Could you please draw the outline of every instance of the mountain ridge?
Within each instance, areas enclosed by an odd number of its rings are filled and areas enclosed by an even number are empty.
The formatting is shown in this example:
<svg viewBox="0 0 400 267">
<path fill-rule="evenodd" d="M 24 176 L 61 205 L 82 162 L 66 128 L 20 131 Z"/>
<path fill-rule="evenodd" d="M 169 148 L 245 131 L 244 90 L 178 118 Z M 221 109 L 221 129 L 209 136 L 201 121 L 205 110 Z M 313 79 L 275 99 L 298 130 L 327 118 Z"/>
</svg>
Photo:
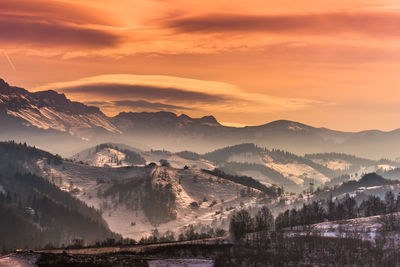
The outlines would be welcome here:
<svg viewBox="0 0 400 267">
<path fill-rule="evenodd" d="M 399 147 L 395 146 L 400 143 L 400 128 L 392 131 L 370 130 L 355 132 L 346 132 L 334 130 L 323 127 L 316 127 L 293 121 L 281 119 L 257 126 L 233 127 L 224 126 L 212 115 L 194 118 L 187 115 L 164 111 L 152 112 L 121 112 L 113 117 L 109 117 L 102 112 L 100 108 L 69 100 L 66 96 L 53 90 L 34 92 L 30 92 L 22 88 L 11 86 L 0 78 L 0 122 L 7 126 L 0 130 L 0 139 L 11 140 L 21 136 L 17 141 L 30 142 L 32 136 L 37 136 L 32 144 L 38 144 L 53 152 L 55 144 L 49 144 L 40 139 L 38 132 L 47 133 L 52 130 L 51 136 L 58 135 L 63 139 L 68 135 L 79 144 L 79 152 L 83 146 L 89 147 L 102 142 L 115 142 L 129 144 L 133 142 L 147 145 L 156 149 L 166 149 L 174 151 L 189 150 L 204 153 L 221 147 L 243 143 L 254 143 L 260 146 L 291 151 L 297 154 L 332 152 L 343 152 L 371 158 L 398 157 Z M 72 154 L 78 152 L 78 145 L 70 143 L 68 151 L 54 151 L 61 154 L 65 153 Z"/>
<path fill-rule="evenodd" d="M 300 126 L 313 129 L 328 130 L 333 132 L 348 133 L 388 133 L 400 131 L 400 127 L 392 130 L 369 129 L 358 131 L 345 131 L 337 130 L 325 127 L 318 127 L 310 125 L 296 121 L 285 119 L 279 119 L 257 125 L 246 125 L 242 127 L 226 126 L 222 124 L 212 115 L 206 115 L 198 118 L 196 117 L 191 117 L 187 114 L 183 113 L 179 115 L 175 113 L 167 111 L 144 112 L 122 111 L 114 116 L 108 116 L 102 112 L 100 108 L 96 106 L 92 105 L 87 105 L 77 101 L 72 101 L 68 99 L 64 93 L 59 93 L 55 90 L 48 90 L 33 92 L 31 92 L 26 89 L 16 86 L 12 86 L 7 83 L 4 79 L 0 78 L 0 92 L 15 92 L 13 90 L 17 90 L 18 93 L 23 93 L 30 94 L 41 97 L 45 97 L 47 96 L 59 99 L 75 105 L 77 104 L 88 109 L 89 110 L 94 113 L 96 112 L 100 113 L 104 115 L 110 119 L 116 118 L 120 116 L 135 115 L 145 115 L 150 116 L 154 114 L 161 114 L 163 117 L 165 114 L 169 114 L 173 117 L 180 119 L 186 119 L 199 121 L 213 123 L 225 127 L 238 129 L 243 128 L 269 127 L 284 126 L 290 127 L 291 126 Z"/>
</svg>

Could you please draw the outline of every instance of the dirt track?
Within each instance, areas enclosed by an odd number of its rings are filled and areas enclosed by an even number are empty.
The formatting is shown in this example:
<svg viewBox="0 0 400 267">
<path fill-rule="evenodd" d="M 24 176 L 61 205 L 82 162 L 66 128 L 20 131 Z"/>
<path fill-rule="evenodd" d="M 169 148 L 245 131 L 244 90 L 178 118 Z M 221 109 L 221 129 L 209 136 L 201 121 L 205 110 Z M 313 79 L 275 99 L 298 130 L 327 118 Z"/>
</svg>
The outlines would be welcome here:
<svg viewBox="0 0 400 267">
<path fill-rule="evenodd" d="M 222 237 L 218 238 L 211 238 L 199 240 L 187 241 L 180 241 L 168 243 L 153 244 L 145 245 L 121 246 L 110 247 L 90 248 L 66 249 L 41 250 L 33 251 L 36 253 L 50 253 L 59 254 L 63 253 L 74 254 L 99 254 L 106 253 L 129 252 L 133 252 L 138 253 L 143 252 L 147 249 L 162 247 L 174 246 L 179 245 L 198 245 L 202 244 L 209 245 L 218 244 L 229 243 L 229 239 L 226 237 Z"/>
</svg>

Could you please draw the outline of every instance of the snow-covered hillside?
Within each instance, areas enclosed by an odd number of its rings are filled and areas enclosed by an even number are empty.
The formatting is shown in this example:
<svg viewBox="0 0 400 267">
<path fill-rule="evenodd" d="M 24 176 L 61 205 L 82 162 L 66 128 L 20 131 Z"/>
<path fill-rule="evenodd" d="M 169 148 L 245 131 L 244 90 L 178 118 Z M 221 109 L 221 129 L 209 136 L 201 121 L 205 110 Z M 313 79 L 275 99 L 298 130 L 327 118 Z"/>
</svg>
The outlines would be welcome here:
<svg viewBox="0 0 400 267">
<path fill-rule="evenodd" d="M 225 153 L 226 162 L 232 163 L 228 166 L 235 168 L 232 171 L 242 175 L 254 176 L 254 178 L 263 182 L 272 183 L 279 185 L 287 186 L 287 180 L 290 180 L 292 183 L 297 185 L 300 190 L 305 186 L 308 186 L 309 182 L 313 181 L 318 184 L 323 184 L 331 179 L 330 177 L 318 170 L 312 165 L 308 165 L 306 160 L 303 162 L 297 160 L 298 156 L 293 156 L 280 151 L 278 152 L 260 149 L 254 146 L 243 145 L 243 153 L 240 148 L 240 145 L 227 148 L 231 151 Z M 262 166 L 279 173 L 287 179 L 281 181 L 266 171 L 262 172 L 260 166 Z M 239 163 L 236 169 L 234 163 Z M 276 153 L 279 153 L 279 157 L 277 157 Z"/>
<path fill-rule="evenodd" d="M 256 188 L 249 191 L 247 187 L 194 169 L 180 169 L 169 167 L 156 167 L 152 169 L 145 167 L 103 168 L 68 162 L 58 165 L 49 165 L 47 161 L 43 160 L 38 163 L 42 174 L 61 188 L 70 192 L 89 205 L 101 210 L 104 218 L 109 225 L 111 230 L 120 233 L 124 236 L 138 239 L 143 236 L 149 235 L 155 227 L 162 233 L 168 230 L 179 232 L 185 225 L 194 224 L 198 227 L 202 225 L 211 225 L 215 227 L 222 227 L 226 229 L 228 225 L 227 217 L 234 209 L 254 204 L 260 193 Z M 144 185 L 150 174 L 152 184 L 156 187 L 170 185 L 176 197 L 176 219 L 167 222 L 154 224 L 147 218 L 146 213 L 143 209 L 144 193 Z"/>
<path fill-rule="evenodd" d="M 120 167 L 136 165 L 144 165 L 152 163 L 157 163 L 161 160 L 167 160 L 170 165 L 175 168 L 183 168 L 186 166 L 195 169 L 214 169 L 216 166 L 211 162 L 205 159 L 187 159 L 180 156 L 178 154 L 167 151 L 155 150 L 145 151 L 121 144 L 103 144 L 98 146 L 90 148 L 78 153 L 71 158 L 75 161 L 82 162 L 91 166 L 104 167 Z M 137 163 L 133 163 L 126 159 L 127 153 L 134 153 L 141 157 L 144 161 L 141 164 Z"/>
<path fill-rule="evenodd" d="M 400 218 L 400 213 L 396 213 L 389 215 L 382 215 L 343 220 L 319 223 L 307 226 L 298 226 L 291 229 L 286 229 L 285 234 L 289 236 L 304 235 L 310 235 L 337 238 L 347 238 L 367 240 L 375 243 L 379 240 L 383 240 L 387 242 L 391 239 L 397 246 L 399 243 L 400 233 L 396 230 L 389 230 L 385 229 L 385 224 L 392 223 L 399 225 L 397 222 Z"/>
<path fill-rule="evenodd" d="M 343 160 L 337 159 L 329 160 L 317 159 L 313 159 L 313 160 L 315 163 L 323 165 L 331 169 L 336 170 L 347 170 L 350 168 L 351 164 L 350 162 Z"/>
<path fill-rule="evenodd" d="M 126 157 L 126 154 L 122 152 L 117 149 L 111 148 L 105 148 L 97 152 L 93 150 L 87 152 L 87 154 L 79 153 L 72 158 L 76 161 L 81 161 L 91 166 L 100 167 L 119 167 L 132 166 L 132 163 L 125 161 Z"/>
<path fill-rule="evenodd" d="M 309 188 L 310 183 L 320 187 L 327 183 L 332 186 L 348 180 L 356 180 L 366 173 L 393 169 L 397 165 L 392 165 L 388 162 L 381 162 L 358 158 L 344 154 L 315 154 L 304 157 L 280 150 L 272 150 L 262 149 L 252 144 L 245 144 L 228 147 L 201 155 L 188 151 L 177 153 L 161 150 L 141 150 L 121 144 L 104 144 L 84 150 L 71 158 L 75 161 L 82 162 L 91 166 L 104 167 L 118 167 L 149 164 L 153 162 L 157 163 L 165 159 L 173 168 L 184 168 L 213 170 L 211 169 L 220 168 L 225 172 L 243 176 L 249 176 L 265 184 L 282 186 L 288 191 L 297 193 Z M 134 162 L 127 160 L 127 153 L 135 153 L 143 160 Z M 334 179 L 344 174 L 348 174 L 348 177 Z"/>
</svg>

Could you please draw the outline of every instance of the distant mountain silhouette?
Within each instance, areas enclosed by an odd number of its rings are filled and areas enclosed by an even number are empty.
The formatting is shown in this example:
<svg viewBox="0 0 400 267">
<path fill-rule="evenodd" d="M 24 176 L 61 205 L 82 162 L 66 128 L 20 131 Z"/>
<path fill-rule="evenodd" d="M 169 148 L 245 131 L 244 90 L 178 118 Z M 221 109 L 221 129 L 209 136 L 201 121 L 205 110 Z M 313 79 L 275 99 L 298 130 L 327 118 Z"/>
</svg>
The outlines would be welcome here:
<svg viewBox="0 0 400 267">
<path fill-rule="evenodd" d="M 16 139 L 40 146 L 50 151 L 70 155 L 84 148 L 104 142 L 116 142 L 135 146 L 139 144 L 156 149 L 167 149 L 173 151 L 188 150 L 203 153 L 222 147 L 243 143 L 253 143 L 262 147 L 282 149 L 298 154 L 312 153 L 339 152 L 375 159 L 386 157 L 395 158 L 399 156 L 400 146 L 400 129 L 388 132 L 375 130 L 358 132 L 344 132 L 336 131 L 325 128 L 317 128 L 300 123 L 286 120 L 279 120 L 258 126 L 248 126 L 239 128 L 223 126 L 212 116 L 207 116 L 200 118 L 192 118 L 184 114 L 179 115 L 169 112 L 123 112 L 114 117 L 108 117 L 100 111 L 98 107 L 87 106 L 78 102 L 72 102 L 64 95 L 51 90 L 32 93 L 22 88 L 9 86 L 5 81 L 0 79 L 0 140 Z"/>
</svg>

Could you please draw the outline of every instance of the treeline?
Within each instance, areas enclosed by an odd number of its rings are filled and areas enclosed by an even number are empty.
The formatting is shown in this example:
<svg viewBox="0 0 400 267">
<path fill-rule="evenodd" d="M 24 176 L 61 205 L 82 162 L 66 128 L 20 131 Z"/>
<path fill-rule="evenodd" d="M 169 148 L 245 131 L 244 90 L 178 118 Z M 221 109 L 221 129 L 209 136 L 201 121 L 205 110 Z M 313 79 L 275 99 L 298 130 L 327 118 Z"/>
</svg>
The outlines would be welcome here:
<svg viewBox="0 0 400 267">
<path fill-rule="evenodd" d="M 143 190 L 141 197 L 142 207 L 144 211 L 146 216 L 152 224 L 156 224 L 163 223 L 176 219 L 176 196 L 173 191 L 171 183 L 166 183 L 165 185 L 161 183 L 153 183 L 152 175 L 148 175 L 144 183 Z M 166 180 L 170 179 L 167 172 L 163 173 L 166 177 L 162 177 Z"/>
<path fill-rule="evenodd" d="M 235 183 L 243 185 L 252 188 L 257 189 L 269 196 L 274 198 L 278 196 L 278 193 L 284 193 L 280 191 L 275 191 L 275 188 L 271 188 L 266 186 L 258 181 L 250 177 L 246 176 L 239 176 L 228 174 L 217 168 L 213 169 L 215 170 L 208 170 L 202 169 L 202 171 L 208 174 L 212 175 L 228 180 L 235 182 Z"/>
<path fill-rule="evenodd" d="M 310 159 L 321 159 L 326 161 L 335 160 L 341 160 L 346 161 L 358 167 L 363 166 L 369 166 L 377 164 L 378 162 L 373 160 L 362 158 L 356 156 L 343 153 L 332 152 L 330 153 L 321 153 L 307 154 L 303 157 Z"/>
<path fill-rule="evenodd" d="M 226 231 L 221 228 L 214 228 L 210 226 L 203 226 L 205 225 L 196 226 L 192 224 L 183 227 L 183 229 L 179 232 L 177 236 L 171 231 L 167 231 L 163 233 L 160 233 L 157 228 L 153 229 L 151 235 L 143 237 L 139 240 L 138 244 L 166 243 L 170 242 L 183 241 L 189 241 L 203 239 L 211 238 L 222 237 L 226 235 Z"/>
<path fill-rule="evenodd" d="M 12 142 L 0 142 L 0 250 L 8 251 L 18 248 L 35 248 L 49 245 L 53 246 L 70 245 L 73 239 L 81 239 L 87 243 L 91 243 L 108 238 L 120 238 L 120 236 L 112 233 L 98 211 L 89 207 L 84 203 L 59 188 L 42 177 L 32 174 L 38 160 L 47 160 L 49 164 L 62 164 L 62 158 L 28 145 L 16 143 Z"/>
<path fill-rule="evenodd" d="M 380 186 L 394 184 L 399 183 L 399 181 L 389 180 L 386 179 L 375 173 L 369 173 L 364 175 L 361 179 L 356 181 L 354 180 L 349 181 L 342 184 L 340 186 L 338 185 L 333 188 L 332 194 L 336 195 L 345 194 L 343 193 L 354 191 L 361 187 L 365 187 Z"/>
<path fill-rule="evenodd" d="M 392 180 L 386 179 L 376 173 L 370 173 L 366 174 L 361 173 L 361 174 L 356 176 L 362 176 L 362 178 L 358 180 L 349 180 L 351 177 L 348 175 L 343 175 L 334 179 L 330 182 L 326 183 L 324 187 L 318 187 L 314 193 L 318 199 L 326 199 L 331 196 L 336 196 L 348 193 L 349 192 L 355 191 L 363 187 L 367 188 L 377 186 L 386 186 L 390 185 L 399 184 L 399 180 Z"/>
<path fill-rule="evenodd" d="M 43 179 L 34 175 L 17 173 L 13 175 L 0 174 L 0 184 L 2 189 L 0 193 L 0 247 L 4 252 L 19 248 L 34 248 L 43 247 L 47 245 L 54 246 L 70 245 L 74 239 L 81 239 L 88 244 L 108 238 L 120 238 L 120 236 L 111 232 L 99 213 L 95 210 L 87 206 Z"/>
<path fill-rule="evenodd" d="M 217 246 L 217 256 L 214 263 L 214 267 L 237 266 L 399 266 L 400 256 L 397 245 L 388 246 L 383 239 L 375 243 L 355 238 L 333 238 L 309 235 L 303 236 L 286 236 L 282 234 L 273 232 L 272 234 L 259 242 L 250 241 L 243 245 L 239 244 L 225 248 L 221 246 Z"/>
<path fill-rule="evenodd" d="M 348 195 L 341 201 L 337 201 L 335 202 L 331 200 L 325 202 L 319 201 L 321 202 L 314 201 L 309 204 L 303 204 L 302 208 L 298 209 L 293 208 L 278 215 L 275 221 L 276 229 L 280 229 L 297 226 L 308 225 L 322 222 L 349 219 L 379 215 L 389 214 L 400 210 L 400 193 L 396 198 L 392 192 L 388 191 L 385 196 L 384 200 L 376 196 L 371 195 L 365 200 L 364 200 L 358 205 L 356 200 Z"/>
<path fill-rule="evenodd" d="M 27 171 L 23 169 L 26 163 L 31 163 L 43 158 L 47 160 L 49 164 L 61 164 L 62 160 L 61 156 L 52 154 L 48 152 L 29 146 L 25 143 L 17 143 L 13 141 L 8 142 L 0 142 L 0 170 L 10 172 L 23 171 Z"/>
<path fill-rule="evenodd" d="M 234 154 L 246 153 L 250 152 L 256 154 L 265 153 L 271 157 L 274 161 L 278 163 L 285 164 L 296 162 L 304 164 L 309 166 L 328 177 L 331 178 L 335 177 L 341 174 L 340 172 L 330 169 L 322 165 L 315 163 L 311 159 L 304 157 L 299 156 L 289 152 L 277 149 L 268 150 L 267 148 L 263 148 L 259 147 L 252 143 L 247 143 L 238 145 L 231 146 L 210 152 L 203 155 L 204 158 L 218 163 L 226 161 L 228 158 Z"/>
<path fill-rule="evenodd" d="M 334 170 L 332 170 L 320 164 L 318 164 L 307 158 L 303 157 L 301 157 L 290 152 L 285 151 L 277 149 L 273 149 L 269 151 L 268 150 L 268 155 L 272 157 L 274 161 L 283 164 L 287 164 L 293 162 L 293 161 L 307 165 L 311 167 L 317 171 L 330 178 L 337 177 L 340 173 Z"/>
<path fill-rule="evenodd" d="M 264 231 L 269 231 L 274 230 L 274 219 L 272 214 L 268 207 L 264 206 L 258 210 L 256 214 L 253 217 L 247 209 L 243 209 L 232 214 L 230 218 L 229 231 L 233 238 L 237 241 L 243 238 L 246 234 L 256 232 L 260 233 Z"/>
<path fill-rule="evenodd" d="M 180 151 L 182 152 L 178 152 L 175 154 L 185 159 L 192 160 L 197 160 L 201 159 L 201 155 L 200 155 L 197 153 L 189 151 Z"/>
<path fill-rule="evenodd" d="M 210 161 L 219 162 L 226 161 L 232 154 L 249 153 L 247 152 L 258 153 L 264 150 L 251 143 L 244 143 L 246 144 L 241 144 L 227 147 L 209 152 L 203 155 L 204 158 L 210 160 Z"/>
<path fill-rule="evenodd" d="M 32 204 L 31 198 L 36 199 L 33 197 L 45 196 L 52 200 L 54 200 L 61 205 L 85 215 L 87 217 L 104 225 L 106 225 L 104 221 L 97 210 L 89 207 L 83 202 L 76 198 L 71 196 L 68 192 L 60 190 L 58 187 L 41 177 L 29 173 L 25 174 L 18 173 L 12 174 L 0 174 L 0 184 L 7 193 L 5 194 L 13 197 L 17 196 L 17 200 L 26 201 Z"/>
</svg>

